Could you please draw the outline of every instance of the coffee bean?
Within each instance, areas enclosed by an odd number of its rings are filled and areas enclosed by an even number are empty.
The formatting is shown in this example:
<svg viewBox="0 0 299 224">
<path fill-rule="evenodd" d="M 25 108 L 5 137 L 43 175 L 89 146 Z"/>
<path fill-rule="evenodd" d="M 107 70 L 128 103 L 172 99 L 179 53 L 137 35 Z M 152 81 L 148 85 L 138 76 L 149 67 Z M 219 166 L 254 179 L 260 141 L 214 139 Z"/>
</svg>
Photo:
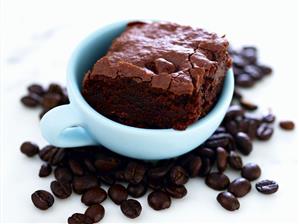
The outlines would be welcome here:
<svg viewBox="0 0 299 224">
<path fill-rule="evenodd" d="M 49 110 L 42 110 L 39 115 L 39 118 L 42 119 L 43 117 Z"/>
<path fill-rule="evenodd" d="M 259 140 L 269 140 L 273 134 L 274 131 L 273 128 L 268 125 L 264 123 L 265 124 L 262 124 L 258 127 L 256 135 Z"/>
<path fill-rule="evenodd" d="M 71 171 L 68 168 L 64 167 L 57 167 L 54 171 L 54 175 L 57 181 L 66 182 L 71 182 L 73 178 Z"/>
<path fill-rule="evenodd" d="M 133 219 L 138 217 L 140 215 L 142 208 L 141 204 L 136 200 L 133 199 L 123 200 L 120 207 L 123 214 L 129 218 Z"/>
<path fill-rule="evenodd" d="M 228 155 L 227 151 L 223 148 L 221 147 L 217 147 L 216 151 L 217 153 L 217 167 L 219 171 L 219 172 L 223 172 L 227 167 L 228 159 Z"/>
<path fill-rule="evenodd" d="M 205 147 L 200 147 L 196 149 L 195 148 L 195 152 L 200 156 L 203 158 L 206 157 L 210 158 L 214 158 L 215 156 L 215 151 L 212 149 Z"/>
<path fill-rule="evenodd" d="M 27 89 L 28 89 L 29 93 L 32 93 L 37 95 L 41 97 L 45 94 L 45 90 L 44 89 L 41 85 L 37 84 L 32 84 L 30 85 L 29 85 Z"/>
<path fill-rule="evenodd" d="M 111 174 L 109 174 L 105 175 L 103 174 L 98 177 L 101 182 L 101 183 L 105 184 L 109 186 L 113 185 L 115 182 L 116 181 L 114 176 Z"/>
<path fill-rule="evenodd" d="M 234 89 L 233 98 L 239 100 L 240 100 L 244 97 L 243 96 L 238 90 Z"/>
<path fill-rule="evenodd" d="M 24 154 L 29 157 L 33 157 L 35 155 L 39 153 L 39 147 L 34 143 L 27 141 L 23 143 L 22 144 L 20 147 L 20 151 Z"/>
<path fill-rule="evenodd" d="M 254 65 L 247 65 L 246 67 L 245 65 L 244 72 L 246 73 L 256 81 L 261 80 L 263 77 L 264 76 L 261 70 L 258 66 Z"/>
<path fill-rule="evenodd" d="M 264 75 L 268 75 L 272 73 L 272 68 L 269 67 L 264 65 L 258 65 L 261 71 Z"/>
<path fill-rule="evenodd" d="M 212 168 L 212 164 L 213 165 L 211 160 L 207 158 L 202 158 L 202 166 L 200 171 L 199 176 L 203 177 L 209 174 Z"/>
<path fill-rule="evenodd" d="M 253 163 L 247 163 L 242 169 L 241 173 L 242 177 L 246 178 L 247 180 L 251 181 L 255 180 L 259 178 L 261 174 L 261 170 L 259 166 L 257 164 Z"/>
<path fill-rule="evenodd" d="M 236 144 L 239 151 L 245 155 L 251 154 L 250 153 L 252 150 L 252 144 L 251 140 L 247 134 L 243 132 L 239 132 L 235 137 Z"/>
<path fill-rule="evenodd" d="M 39 106 L 40 102 L 40 97 L 37 95 L 32 93 L 30 94 L 25 96 L 21 98 L 21 102 L 22 102 L 24 106 L 32 108 Z"/>
<path fill-rule="evenodd" d="M 88 171 L 94 173 L 96 172 L 96 169 L 92 161 L 88 158 L 84 158 L 83 161 L 84 164 Z"/>
<path fill-rule="evenodd" d="M 249 119 L 251 120 L 246 121 L 248 122 L 248 125 L 247 132 L 246 132 L 250 139 L 255 139 L 256 137 L 256 133 L 259 123 L 255 120 Z"/>
<path fill-rule="evenodd" d="M 121 161 L 117 158 L 115 157 L 103 156 L 95 160 L 95 166 L 98 171 L 101 172 L 105 173 L 110 172 L 116 169 L 121 165 Z"/>
<path fill-rule="evenodd" d="M 60 105 L 61 103 L 61 95 L 54 93 L 46 93 L 43 97 L 41 101 L 41 104 L 43 108 L 48 110 Z"/>
<path fill-rule="evenodd" d="M 192 156 L 189 160 L 187 165 L 186 163 L 186 168 L 189 176 L 191 177 L 195 177 L 199 175 L 202 165 L 202 161 L 200 157 L 198 156 Z"/>
<path fill-rule="evenodd" d="M 235 196 L 229 192 L 220 192 L 217 197 L 217 201 L 219 202 L 221 206 L 227 210 L 232 211 L 238 210 L 240 206 L 238 199 Z"/>
<path fill-rule="evenodd" d="M 233 194 L 237 197 L 242 197 L 246 195 L 246 194 L 250 192 L 251 188 L 251 184 L 250 183 L 247 179 L 243 178 L 237 178 L 230 183 L 228 187 L 228 191 Z"/>
<path fill-rule="evenodd" d="M 138 198 L 143 196 L 147 192 L 147 188 L 146 184 L 145 184 L 141 182 L 142 183 L 134 184 L 129 183 L 127 187 L 127 191 L 129 195 L 135 198 Z"/>
<path fill-rule="evenodd" d="M 48 164 L 43 164 L 40 169 L 39 172 L 39 177 L 46 177 L 50 175 L 52 171 L 52 167 Z"/>
<path fill-rule="evenodd" d="M 103 218 L 105 214 L 105 210 L 103 206 L 99 204 L 94 204 L 87 208 L 84 214 L 90 218 L 95 223 L 96 223 L 103 219 Z"/>
<path fill-rule="evenodd" d="M 51 165 L 56 165 L 62 161 L 64 159 L 65 153 L 64 149 L 59 148 L 49 145 L 47 146 L 46 146 L 39 151 L 39 155 L 42 160 L 47 162 Z"/>
<path fill-rule="evenodd" d="M 233 120 L 228 120 L 230 121 L 225 122 L 225 126 L 227 130 L 230 134 L 235 135 L 238 133 L 239 129 L 237 121 Z"/>
<path fill-rule="evenodd" d="M 240 101 L 240 105 L 245 109 L 250 111 L 254 111 L 254 110 L 258 109 L 258 106 L 254 104 L 253 103 L 243 99 L 241 100 Z"/>
<path fill-rule="evenodd" d="M 148 202 L 149 206 L 155 210 L 162 210 L 170 207 L 171 203 L 171 199 L 165 192 L 161 191 L 152 191 L 148 196 Z"/>
<path fill-rule="evenodd" d="M 81 176 L 85 173 L 84 172 L 83 168 L 79 162 L 75 160 L 71 159 L 69 161 L 68 159 L 68 164 L 70 169 L 74 175 Z"/>
<path fill-rule="evenodd" d="M 95 204 L 97 204 L 102 202 L 107 199 L 107 194 L 105 190 L 98 186 L 97 186 L 88 190 L 83 194 L 81 198 L 81 202 L 88 206 Z"/>
<path fill-rule="evenodd" d="M 275 115 L 271 113 L 268 114 L 264 116 L 263 115 L 262 121 L 266 123 L 274 123 L 275 119 Z"/>
<path fill-rule="evenodd" d="M 169 194 L 168 195 L 174 198 L 182 198 L 187 194 L 187 190 L 184 185 L 179 185 L 181 186 L 170 184 L 165 187 L 165 191 Z"/>
<path fill-rule="evenodd" d="M 47 92 L 49 93 L 53 93 L 61 95 L 64 93 L 63 89 L 59 84 L 55 83 L 51 83 L 48 88 Z"/>
<path fill-rule="evenodd" d="M 226 113 L 225 118 L 225 119 L 230 120 L 240 116 L 241 118 L 244 114 L 246 112 L 238 105 L 233 105 L 231 106 L 230 106 Z"/>
<path fill-rule="evenodd" d="M 125 187 L 119 184 L 115 184 L 111 186 L 108 191 L 108 194 L 110 198 L 115 204 L 120 205 L 122 201 L 126 200 L 128 196 L 128 193 Z"/>
<path fill-rule="evenodd" d="M 205 183 L 211 188 L 215 190 L 223 190 L 227 188 L 230 183 L 230 181 L 228 177 L 225 174 L 216 172 L 211 172 L 205 179 Z"/>
<path fill-rule="evenodd" d="M 236 80 L 236 85 L 241 87 L 246 88 L 252 87 L 255 83 L 254 79 L 249 75 L 245 73 L 243 73 L 236 76 L 235 82 Z"/>
<path fill-rule="evenodd" d="M 169 173 L 170 179 L 170 181 L 174 184 L 179 185 L 183 185 L 187 182 L 189 178 L 187 173 L 184 168 L 183 168 L 180 166 L 177 166 L 173 167 L 170 171 L 170 175 Z"/>
<path fill-rule="evenodd" d="M 114 171 L 114 176 L 116 180 L 121 181 L 126 181 L 125 176 L 125 171 L 123 170 L 117 170 L 119 171 Z"/>
<path fill-rule="evenodd" d="M 61 199 L 63 199 L 68 198 L 71 194 L 72 192 L 71 185 L 67 182 L 52 181 L 50 186 L 51 190 L 55 196 Z"/>
<path fill-rule="evenodd" d="M 242 68 L 243 69 L 248 63 L 246 59 L 242 56 L 238 54 L 234 55 L 233 56 L 233 63 L 234 67 Z"/>
<path fill-rule="evenodd" d="M 98 186 L 97 178 L 95 176 L 89 175 L 85 175 L 87 176 L 75 176 L 73 179 L 72 184 L 74 192 L 78 193 L 76 194 L 81 194 L 90 189 L 96 186 Z"/>
<path fill-rule="evenodd" d="M 93 222 L 93 220 L 91 218 L 84 214 L 78 213 L 73 214 L 71 217 L 68 218 L 68 224 L 92 224 Z"/>
<path fill-rule="evenodd" d="M 35 206 L 36 207 L 42 210 L 45 210 L 51 207 L 54 203 L 54 198 L 49 192 L 42 190 L 37 190 L 39 191 L 35 191 L 31 196 L 32 201 Z"/>
<path fill-rule="evenodd" d="M 231 168 L 235 169 L 236 170 L 241 170 L 243 166 L 242 158 L 234 151 L 230 151 L 229 157 L 228 158 L 228 162 Z"/>
<path fill-rule="evenodd" d="M 136 184 L 140 183 L 142 180 L 146 171 L 145 166 L 143 164 L 135 162 L 129 162 L 125 170 L 125 178 L 129 183 Z"/>
<path fill-rule="evenodd" d="M 280 127 L 285 130 L 293 130 L 295 128 L 295 124 L 294 122 L 289 120 L 284 120 L 286 121 L 280 121 L 279 124 Z"/>
<path fill-rule="evenodd" d="M 249 62 L 247 63 L 254 64 L 257 62 L 257 49 L 255 47 L 251 46 L 249 47 L 243 47 L 241 51 L 240 52 L 240 53 L 243 57 L 244 58 Z M 246 65 L 245 69 L 247 67 Z"/>
<path fill-rule="evenodd" d="M 260 193 L 267 194 L 271 194 L 275 193 L 278 189 L 279 188 L 278 184 L 274 181 L 270 180 L 263 180 L 256 183 L 256 188 Z"/>
</svg>

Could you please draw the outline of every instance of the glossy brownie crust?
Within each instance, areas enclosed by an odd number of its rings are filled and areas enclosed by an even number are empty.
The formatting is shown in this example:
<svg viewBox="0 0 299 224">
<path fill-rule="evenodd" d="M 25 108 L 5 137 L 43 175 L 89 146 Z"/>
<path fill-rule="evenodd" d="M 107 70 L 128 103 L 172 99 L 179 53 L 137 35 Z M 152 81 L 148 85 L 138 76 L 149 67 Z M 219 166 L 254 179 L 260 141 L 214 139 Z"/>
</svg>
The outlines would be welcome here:
<svg viewBox="0 0 299 224">
<path fill-rule="evenodd" d="M 125 31 L 115 40 L 106 55 L 97 61 L 91 70 L 86 73 L 83 82 L 83 94 L 88 103 L 96 110 L 107 117 L 121 123 L 132 126 L 147 128 L 172 128 L 182 130 L 207 113 L 213 105 L 222 86 L 227 69 L 231 66 L 231 60 L 227 53 L 228 43 L 226 39 L 200 29 L 195 29 L 191 27 L 165 22 L 146 23 L 135 22 L 129 24 Z"/>
</svg>

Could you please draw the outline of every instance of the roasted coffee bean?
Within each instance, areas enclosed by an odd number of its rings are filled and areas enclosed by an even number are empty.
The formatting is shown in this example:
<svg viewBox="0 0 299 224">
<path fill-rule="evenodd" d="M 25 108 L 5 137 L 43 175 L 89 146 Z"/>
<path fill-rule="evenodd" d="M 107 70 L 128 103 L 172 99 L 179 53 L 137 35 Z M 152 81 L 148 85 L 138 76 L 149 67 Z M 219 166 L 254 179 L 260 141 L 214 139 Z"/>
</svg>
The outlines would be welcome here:
<svg viewBox="0 0 299 224">
<path fill-rule="evenodd" d="M 216 151 L 217 153 L 217 167 L 219 171 L 219 172 L 223 172 L 227 167 L 228 159 L 228 155 L 227 151 L 223 148 L 221 147 L 217 147 Z"/>
<path fill-rule="evenodd" d="M 105 190 L 98 186 L 91 188 L 84 193 L 83 194 L 81 198 L 81 202 L 88 206 L 95 204 L 97 204 L 102 202 L 107 199 L 107 194 Z"/>
<path fill-rule="evenodd" d="M 259 166 L 257 164 L 253 163 L 247 163 L 242 169 L 241 173 L 242 177 L 246 178 L 247 180 L 251 181 L 255 180 L 259 178 L 261 174 L 261 170 Z"/>
<path fill-rule="evenodd" d="M 233 98 L 239 100 L 240 100 L 244 97 L 243 96 L 238 90 L 234 89 Z"/>
<path fill-rule="evenodd" d="M 244 58 L 246 59 L 248 63 L 253 64 L 255 64 L 257 61 L 257 49 L 255 47 L 251 46 L 247 47 L 243 47 L 241 51 L 240 52 L 240 53 L 243 57 Z M 245 69 L 247 67 L 246 65 Z"/>
<path fill-rule="evenodd" d="M 170 181 L 174 184 L 179 185 L 183 185 L 187 182 L 189 178 L 187 173 L 184 168 L 183 168 L 180 166 L 174 166 L 170 171 L 169 175 L 170 179 Z"/>
<path fill-rule="evenodd" d="M 214 158 L 215 156 L 215 151 L 212 149 L 205 147 L 200 147 L 196 149 L 195 148 L 195 152 L 200 156 L 203 158 L 207 157 L 210 158 Z"/>
<path fill-rule="evenodd" d="M 70 169 L 74 175 L 81 176 L 85 173 L 84 172 L 83 168 L 79 162 L 75 160 L 71 159 L 69 161 L 68 159 L 68 164 Z"/>
<path fill-rule="evenodd" d="M 233 58 L 233 66 L 236 67 L 243 69 L 248 63 L 246 59 L 242 56 L 238 54 L 236 54 L 232 56 Z"/>
<path fill-rule="evenodd" d="M 269 67 L 264 65 L 258 65 L 261 71 L 264 75 L 268 75 L 272 73 L 272 68 Z"/>
<path fill-rule="evenodd" d="M 55 196 L 61 199 L 64 199 L 70 196 L 72 192 L 71 186 L 70 183 L 66 182 L 52 181 L 50 186 L 51 190 Z"/>
<path fill-rule="evenodd" d="M 233 194 L 237 197 L 242 197 L 246 195 L 246 194 L 250 192 L 251 188 L 251 184 L 247 179 L 243 178 L 237 178 L 230 183 L 228 187 L 228 191 Z"/>
<path fill-rule="evenodd" d="M 128 193 L 125 187 L 119 184 L 115 184 L 111 186 L 108 191 L 108 194 L 110 198 L 115 204 L 120 205 L 122 201 L 126 200 L 128 196 Z"/>
<path fill-rule="evenodd" d="M 258 106 L 246 100 L 242 99 L 241 101 L 240 99 L 240 105 L 245 109 L 250 111 L 254 111 L 254 110 L 258 109 Z"/>
<path fill-rule="evenodd" d="M 276 192 L 278 190 L 279 186 L 275 181 L 269 180 L 263 180 L 256 183 L 256 188 L 260 193 L 267 194 L 272 194 Z"/>
<path fill-rule="evenodd" d="M 262 121 L 266 123 L 274 123 L 275 119 L 276 118 L 274 114 L 270 113 L 268 114 L 264 116 L 263 115 Z"/>
<path fill-rule="evenodd" d="M 152 191 L 148 196 L 148 202 L 149 206 L 155 210 L 161 210 L 169 208 L 171 204 L 171 199 L 165 192 L 161 191 Z"/>
<path fill-rule="evenodd" d="M 230 121 L 225 122 L 225 126 L 227 130 L 230 134 L 235 135 L 238 133 L 239 129 L 237 121 L 233 120 L 228 120 Z"/>
<path fill-rule="evenodd" d="M 259 123 L 257 121 L 253 120 L 248 120 L 247 123 L 248 121 L 247 135 L 248 135 L 250 139 L 255 139 L 256 137 L 256 133 Z"/>
<path fill-rule="evenodd" d="M 246 67 L 245 65 L 244 72 L 246 73 L 256 81 L 261 80 L 263 77 L 264 76 L 261 70 L 258 66 L 254 65 L 247 65 Z"/>
<path fill-rule="evenodd" d="M 241 87 L 246 88 L 252 87 L 255 83 L 254 79 L 249 75 L 245 73 L 243 73 L 238 75 L 237 75 L 235 79 L 236 85 Z"/>
<path fill-rule="evenodd" d="M 73 214 L 71 217 L 69 217 L 67 221 L 68 221 L 68 224 L 92 224 L 93 222 L 93 220 L 91 218 L 84 214 L 78 213 Z"/>
<path fill-rule="evenodd" d="M 165 191 L 169 194 L 168 195 L 174 198 L 182 198 L 187 194 L 187 190 L 184 185 L 179 185 L 181 186 L 170 184 L 172 185 L 168 185 L 165 187 Z"/>
<path fill-rule="evenodd" d="M 202 167 L 202 161 L 200 157 L 198 156 L 192 156 L 189 160 L 185 167 L 186 167 L 188 174 L 191 177 L 195 177 L 199 175 L 201 167 Z"/>
<path fill-rule="evenodd" d="M 39 115 L 39 118 L 42 119 L 43 117 L 49 110 L 42 110 Z"/>
<path fill-rule="evenodd" d="M 133 219 L 138 217 L 140 215 L 142 208 L 141 204 L 136 200 L 133 199 L 123 200 L 120 207 L 123 214 L 129 218 Z"/>
<path fill-rule="evenodd" d="M 229 192 L 220 192 L 217 197 L 217 201 L 219 202 L 221 206 L 227 210 L 232 211 L 238 210 L 240 206 L 240 204 L 238 200 L 234 195 Z"/>
<path fill-rule="evenodd" d="M 45 210 L 51 207 L 54 203 L 54 198 L 49 192 L 42 190 L 37 190 L 39 191 L 35 191 L 31 196 L 32 201 L 35 206 L 36 207 L 42 210 Z"/>
<path fill-rule="evenodd" d="M 229 120 L 233 119 L 237 117 L 242 117 L 244 115 L 245 111 L 238 105 L 233 105 L 229 107 L 226 113 L 225 118 L 225 119 Z"/>
<path fill-rule="evenodd" d="M 53 93 L 61 95 L 64 93 L 63 89 L 59 84 L 55 83 L 51 83 L 48 88 L 47 92 L 49 93 Z"/>
<path fill-rule="evenodd" d="M 269 140 L 273 134 L 274 131 L 272 127 L 271 127 L 267 124 L 263 123 L 265 124 L 262 124 L 258 127 L 256 135 L 259 140 Z"/>
<path fill-rule="evenodd" d="M 211 188 L 215 190 L 225 190 L 228 186 L 230 184 L 230 180 L 229 179 L 225 174 L 216 172 L 211 172 L 205 179 L 205 183 Z"/>
<path fill-rule="evenodd" d="M 207 158 L 202 158 L 202 166 L 200 171 L 199 176 L 204 177 L 209 174 L 212 168 L 212 164 L 213 165 L 211 160 Z"/>
<path fill-rule="evenodd" d="M 49 146 L 46 146 L 39 151 L 39 155 L 42 160 L 47 162 L 51 165 L 56 165 L 62 161 L 64 159 L 65 153 L 64 149 L 55 147 L 51 145 L 47 145 Z"/>
<path fill-rule="evenodd" d="M 45 91 L 43 87 L 41 85 L 37 84 L 33 84 L 29 85 L 27 89 L 29 92 L 30 93 L 32 93 L 42 97 L 45 93 Z"/>
<path fill-rule="evenodd" d="M 109 186 L 113 185 L 115 183 L 115 179 L 113 175 L 111 174 L 109 174 L 105 175 L 103 174 L 98 177 L 101 182 L 101 183 L 105 184 Z"/>
<path fill-rule="evenodd" d="M 123 170 L 117 170 L 119 171 L 115 171 L 114 174 L 115 179 L 119 181 L 126 181 L 125 176 L 125 171 Z"/>
<path fill-rule="evenodd" d="M 294 122 L 289 120 L 284 120 L 286 121 L 280 121 L 279 124 L 280 127 L 285 130 L 293 130 L 295 128 L 295 124 Z"/>
<path fill-rule="evenodd" d="M 142 183 L 134 184 L 129 183 L 127 187 L 127 191 L 129 195 L 135 198 L 138 198 L 144 196 L 147 191 L 147 186 L 146 184 L 141 182 Z"/>
<path fill-rule="evenodd" d="M 234 151 L 230 151 L 229 157 L 228 158 L 228 162 L 231 168 L 235 169 L 236 170 L 241 170 L 243 166 L 242 158 Z"/>
<path fill-rule="evenodd" d="M 57 167 L 54 171 L 54 175 L 57 181 L 66 182 L 71 182 L 73 178 L 71 171 L 68 168 L 64 167 Z"/>
<path fill-rule="evenodd" d="M 35 155 L 39 153 L 39 149 L 38 145 L 37 145 L 34 143 L 27 141 L 23 143 L 22 144 L 20 147 L 20 151 L 24 154 L 29 157 L 33 157 Z"/>
<path fill-rule="evenodd" d="M 129 183 L 136 184 L 140 183 L 143 180 L 146 169 L 144 165 L 140 163 L 134 162 L 129 162 L 125 170 L 125 178 Z"/>
<path fill-rule="evenodd" d="M 97 170 L 97 171 L 105 173 L 110 172 L 116 169 L 121 165 L 121 160 L 120 162 L 119 158 L 107 156 L 101 156 L 101 157 L 96 159 L 94 164 Z"/>
<path fill-rule="evenodd" d="M 84 214 L 87 216 L 91 219 L 92 219 L 93 223 L 96 223 L 103 219 L 103 218 L 105 214 L 105 210 L 103 206 L 99 204 L 94 204 L 87 208 Z"/>
<path fill-rule="evenodd" d="M 251 140 L 247 134 L 243 132 L 239 132 L 235 137 L 236 144 L 239 151 L 245 155 L 251 154 L 250 153 L 252 150 L 252 144 Z"/>
<path fill-rule="evenodd" d="M 39 172 L 39 177 L 46 177 L 50 175 L 52 171 L 52 167 L 48 164 L 43 164 L 40 169 Z"/>
<path fill-rule="evenodd" d="M 21 102 L 22 102 L 24 106 L 32 108 L 36 107 L 40 105 L 40 97 L 37 95 L 32 93 L 30 94 L 25 96 L 21 98 Z"/>
<path fill-rule="evenodd" d="M 75 176 L 73 179 L 72 184 L 74 192 L 78 193 L 76 194 L 81 194 L 90 189 L 96 186 L 98 186 L 97 178 L 95 176 L 89 175 L 85 175 L 87 176 Z"/>
<path fill-rule="evenodd" d="M 88 158 L 84 158 L 83 161 L 84 164 L 88 171 L 94 173 L 96 172 L 96 169 L 92 161 Z"/>
<path fill-rule="evenodd" d="M 61 95 L 54 93 L 46 93 L 43 97 L 41 101 L 41 104 L 43 108 L 48 110 L 60 105 L 61 103 Z"/>
</svg>

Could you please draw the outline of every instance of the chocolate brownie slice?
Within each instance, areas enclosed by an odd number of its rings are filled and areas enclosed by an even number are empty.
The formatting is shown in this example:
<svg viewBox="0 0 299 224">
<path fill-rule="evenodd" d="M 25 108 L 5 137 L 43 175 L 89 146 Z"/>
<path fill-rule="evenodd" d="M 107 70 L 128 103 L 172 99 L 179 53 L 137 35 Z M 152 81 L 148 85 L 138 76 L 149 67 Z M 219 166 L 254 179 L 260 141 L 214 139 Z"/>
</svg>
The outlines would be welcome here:
<svg viewBox="0 0 299 224">
<path fill-rule="evenodd" d="M 155 22 L 151 23 L 135 22 L 128 24 L 126 29 L 113 43 L 106 55 L 98 60 L 90 71 L 86 73 L 83 82 L 83 95 L 89 104 L 100 113 L 113 120 L 127 125 L 145 128 L 171 128 L 182 130 L 206 114 L 217 100 L 217 96 L 222 87 L 227 70 L 231 65 L 231 60 L 228 54 L 228 43 L 225 38 L 198 28 L 194 28 L 167 22 Z"/>
</svg>

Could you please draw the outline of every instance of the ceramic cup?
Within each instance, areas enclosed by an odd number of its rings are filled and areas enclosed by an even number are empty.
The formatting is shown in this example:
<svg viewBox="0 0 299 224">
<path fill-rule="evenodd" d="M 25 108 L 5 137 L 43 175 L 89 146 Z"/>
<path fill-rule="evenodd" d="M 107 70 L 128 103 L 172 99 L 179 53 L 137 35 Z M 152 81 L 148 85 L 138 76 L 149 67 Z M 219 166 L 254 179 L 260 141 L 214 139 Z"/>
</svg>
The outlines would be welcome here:
<svg viewBox="0 0 299 224">
<path fill-rule="evenodd" d="M 230 68 L 227 73 L 221 93 L 218 100 L 212 110 L 204 117 L 200 119 L 183 131 L 171 129 L 146 129 L 127 126 L 116 122 L 109 119 L 97 112 L 86 102 L 81 93 L 81 83 L 84 75 L 93 65 L 98 59 L 106 53 L 113 40 L 121 34 L 124 30 L 128 21 L 124 21 L 108 25 L 96 31 L 83 40 L 75 50 L 70 59 L 67 72 L 67 89 L 70 101 L 70 104 L 56 107 L 45 114 L 40 123 L 42 134 L 49 143 L 58 147 L 75 147 L 93 145 L 102 145 L 117 153 L 134 158 L 149 160 L 153 160 L 164 159 L 178 156 L 188 152 L 195 148 L 205 141 L 217 128 L 222 121 L 231 101 L 233 93 L 234 85 L 233 73 Z"/>
</svg>

